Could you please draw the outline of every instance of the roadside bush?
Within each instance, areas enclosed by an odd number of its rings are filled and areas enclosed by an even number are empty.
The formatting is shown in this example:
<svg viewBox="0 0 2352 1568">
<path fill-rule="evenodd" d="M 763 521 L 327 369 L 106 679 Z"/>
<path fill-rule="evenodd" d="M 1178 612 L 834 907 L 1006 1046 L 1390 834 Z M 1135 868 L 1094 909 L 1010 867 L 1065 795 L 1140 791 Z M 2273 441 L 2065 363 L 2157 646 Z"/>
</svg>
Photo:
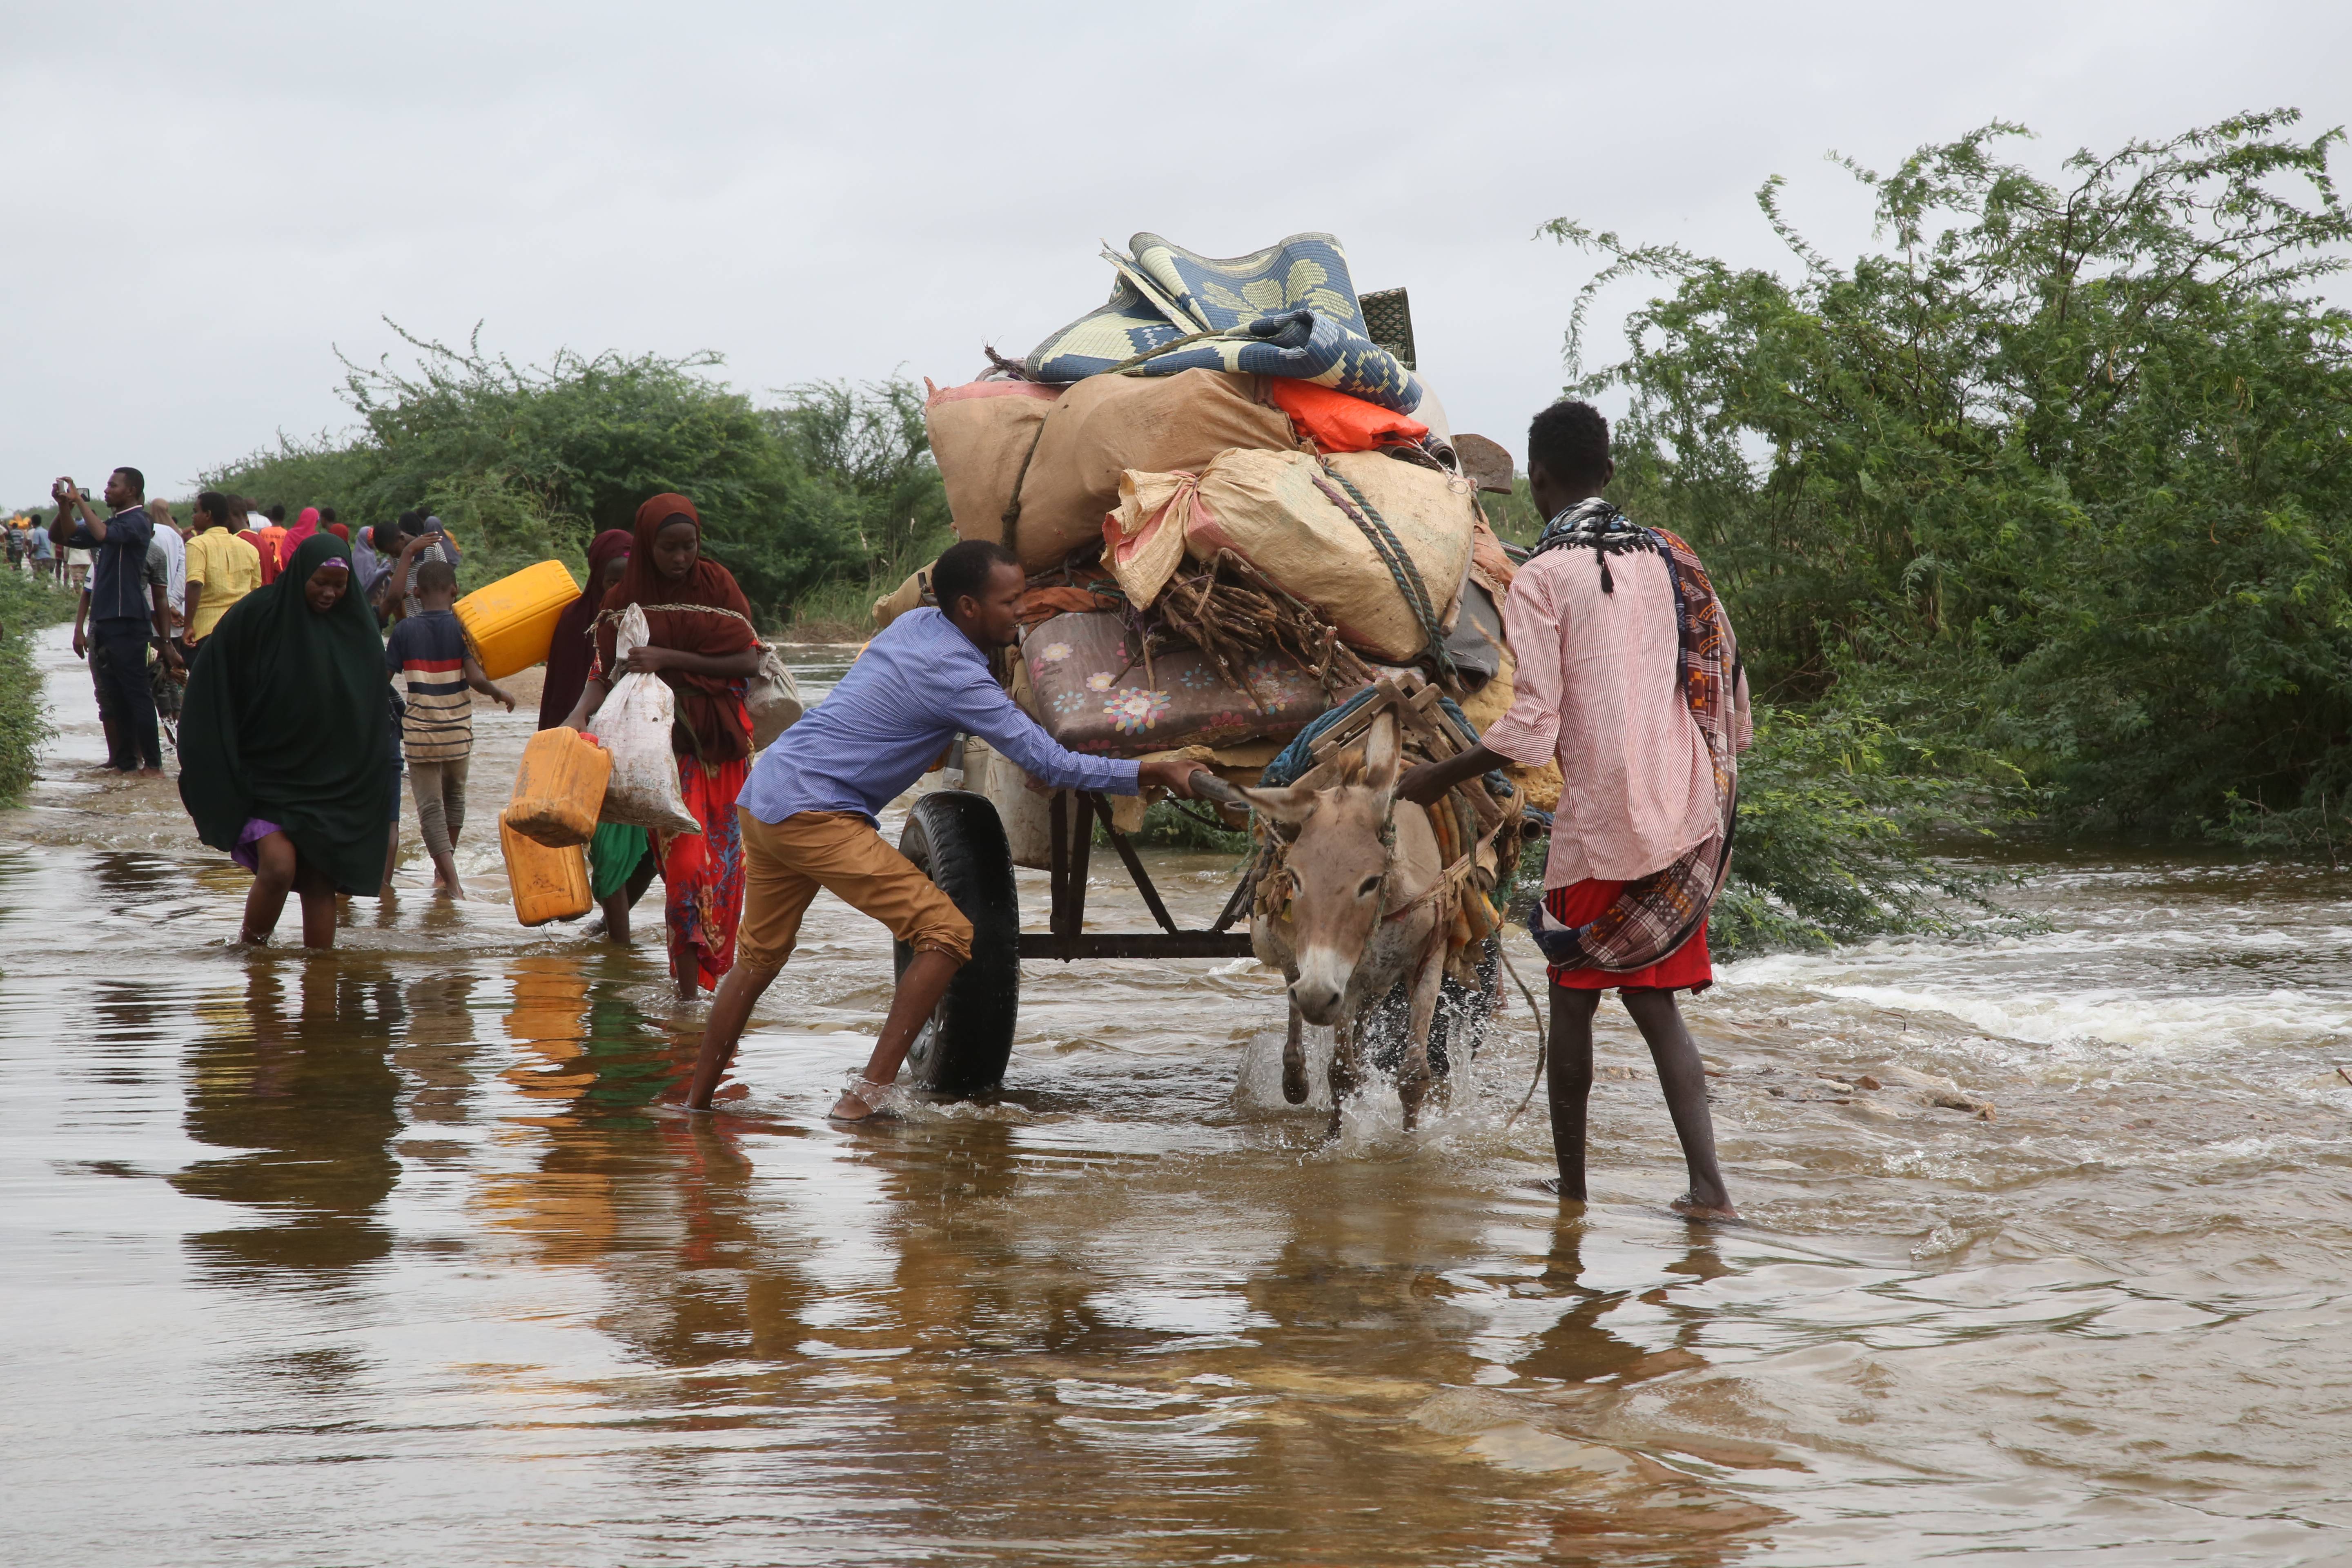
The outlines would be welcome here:
<svg viewBox="0 0 2352 1568">
<path fill-rule="evenodd" d="M 835 581 L 870 582 L 944 515 L 944 500 L 922 431 L 919 395 L 898 380 L 861 387 L 824 383 L 794 389 L 785 407 L 765 410 L 711 378 L 719 357 L 558 353 L 544 366 L 520 366 L 470 342 L 461 349 L 401 333 L 415 352 L 414 368 L 348 365 L 342 394 L 361 421 L 352 435 L 278 443 L 205 476 L 206 485 L 289 505 L 331 504 L 353 523 L 384 523 L 413 506 L 441 515 L 467 548 L 467 587 L 552 555 L 583 570 L 587 540 L 606 528 L 627 528 L 645 498 L 669 489 L 690 496 L 705 520 L 708 552 L 733 572 L 762 620 L 792 620 L 802 599 Z"/>
<path fill-rule="evenodd" d="M 75 596 L 60 588 L 48 587 L 17 573 L 0 571 L 0 805 L 13 805 L 34 778 L 39 752 L 52 733 L 46 713 L 40 675 L 32 656 L 32 633 L 72 618 Z"/>
<path fill-rule="evenodd" d="M 1835 704 L 1811 711 L 1758 708 L 1756 742 L 1742 757 L 1739 816 L 1729 881 L 1716 908 L 1709 929 L 1710 949 L 1721 959 L 1786 948 L 1826 948 L 1837 942 L 1899 932 L 1954 933 L 1965 911 L 1998 912 L 1991 893 L 2007 879 L 1995 873 L 1956 866 L 1930 852 L 1931 843 L 1951 849 L 1990 838 L 2000 825 L 2024 819 L 2029 797 L 2022 776 L 1997 757 L 1970 746 L 1939 747 L 1904 734 L 1881 720 Z"/>
</svg>

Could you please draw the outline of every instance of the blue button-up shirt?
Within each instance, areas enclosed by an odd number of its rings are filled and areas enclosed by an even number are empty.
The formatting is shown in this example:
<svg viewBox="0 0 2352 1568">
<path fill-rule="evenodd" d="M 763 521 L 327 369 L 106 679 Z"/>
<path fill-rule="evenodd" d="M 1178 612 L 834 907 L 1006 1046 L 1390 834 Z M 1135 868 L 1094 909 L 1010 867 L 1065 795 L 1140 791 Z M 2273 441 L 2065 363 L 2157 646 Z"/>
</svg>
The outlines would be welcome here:
<svg viewBox="0 0 2352 1568">
<path fill-rule="evenodd" d="M 1060 746 L 999 687 L 982 651 L 936 608 L 925 607 L 902 615 L 867 646 L 838 686 L 761 754 L 739 799 L 761 821 L 775 824 L 801 812 L 850 812 L 872 820 L 886 804 L 914 784 L 958 732 L 979 736 L 1040 782 L 1052 786 L 1130 795 L 1138 793 L 1138 763 L 1076 753 Z"/>
<path fill-rule="evenodd" d="M 97 626 L 134 620 L 152 635 L 152 610 L 144 578 L 144 566 L 152 534 L 152 521 L 142 505 L 125 509 L 106 520 L 106 539 L 98 541 L 85 521 L 78 523 L 66 541 L 68 547 L 94 550 L 95 560 L 89 582 L 92 622 Z"/>
</svg>

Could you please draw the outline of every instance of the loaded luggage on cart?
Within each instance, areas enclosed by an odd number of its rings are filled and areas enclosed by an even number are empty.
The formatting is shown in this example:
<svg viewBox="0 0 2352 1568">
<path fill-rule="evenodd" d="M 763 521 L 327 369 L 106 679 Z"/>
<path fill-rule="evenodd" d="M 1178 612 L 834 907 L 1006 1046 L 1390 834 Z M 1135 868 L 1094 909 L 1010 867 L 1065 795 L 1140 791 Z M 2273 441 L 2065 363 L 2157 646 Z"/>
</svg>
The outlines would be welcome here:
<svg viewBox="0 0 2352 1568">
<path fill-rule="evenodd" d="M 1109 302 L 1055 332 L 1023 362 L 1000 358 L 974 382 L 929 391 L 926 418 L 959 537 L 1002 542 L 1030 574 L 1022 635 L 998 670 L 1013 699 L 1067 749 L 1130 758 L 1174 753 L 1209 765 L 1223 786 L 1209 792 L 1226 827 L 1250 826 L 1249 805 L 1232 786 L 1290 784 L 1384 710 L 1398 713 L 1408 746 L 1423 758 L 1453 755 L 1510 705 L 1512 668 L 1499 609 L 1516 567 L 1482 513 L 1478 490 L 1510 490 L 1511 459 L 1495 442 L 1451 433 L 1438 400 L 1419 382 L 1404 291 L 1358 297 L 1338 240 L 1307 233 L 1239 259 L 1206 259 L 1146 233 L 1107 257 L 1118 277 Z M 990 1089 L 1002 1079 L 1013 1038 L 1021 959 L 1247 957 L 1282 847 L 1263 823 L 1250 866 L 1207 929 L 1180 929 L 1131 843 L 1144 804 L 1079 792 L 1038 793 L 1006 758 L 970 738 L 952 748 L 937 777 L 910 812 L 900 847 L 952 897 L 975 926 L 974 952 L 908 1058 L 916 1086 L 949 1095 Z M 1474 1042 L 1492 1005 L 1495 942 L 1522 827 L 1557 801 L 1558 776 L 1477 780 L 1430 811 L 1440 842 L 1485 858 L 1454 914 L 1444 1022 L 1458 1043 Z M 1098 826 L 1159 929 L 1109 933 L 1085 930 L 1086 887 Z M 1051 907 L 1046 931 L 1022 932 L 1014 867 L 1048 872 Z M 930 600 L 920 572 L 874 605 L 877 626 Z"/>
</svg>

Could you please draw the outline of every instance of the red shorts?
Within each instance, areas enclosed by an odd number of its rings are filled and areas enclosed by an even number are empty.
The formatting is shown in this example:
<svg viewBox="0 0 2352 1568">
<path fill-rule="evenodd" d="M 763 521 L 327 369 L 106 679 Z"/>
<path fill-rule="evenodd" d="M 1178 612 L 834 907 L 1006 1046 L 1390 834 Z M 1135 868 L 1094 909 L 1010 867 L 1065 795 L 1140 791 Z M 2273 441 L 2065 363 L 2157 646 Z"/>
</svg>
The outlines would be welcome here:
<svg viewBox="0 0 2352 1568">
<path fill-rule="evenodd" d="M 1552 984 L 1571 989 L 1613 989 L 1700 990 L 1712 984 L 1712 968 L 1704 921 L 1696 931 L 1675 952 L 1642 970 L 1619 973 L 1592 968 L 1547 968 Z M 1627 884 L 1622 881 L 1591 879 L 1546 891 L 1545 907 L 1556 921 L 1568 926 L 1581 926 L 1601 915 Z"/>
</svg>

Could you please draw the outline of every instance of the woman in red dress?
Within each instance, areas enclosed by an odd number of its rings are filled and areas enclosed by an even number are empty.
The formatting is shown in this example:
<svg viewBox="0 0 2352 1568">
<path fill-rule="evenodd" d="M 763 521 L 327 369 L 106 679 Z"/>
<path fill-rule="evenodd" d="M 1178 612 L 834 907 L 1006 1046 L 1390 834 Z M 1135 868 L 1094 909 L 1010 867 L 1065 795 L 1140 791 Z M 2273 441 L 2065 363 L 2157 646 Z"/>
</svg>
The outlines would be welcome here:
<svg viewBox="0 0 2352 1568">
<path fill-rule="evenodd" d="M 627 568 L 604 599 L 594 665 L 567 723 L 584 728 L 621 673 L 657 673 L 677 699 L 672 737 L 684 802 L 704 833 L 654 836 L 665 881 L 671 968 L 680 999 L 690 1000 L 730 969 L 745 890 L 736 801 L 749 773 L 751 722 L 744 702 L 745 680 L 757 670 L 762 651 L 751 625 L 749 604 L 729 571 L 701 554 L 702 520 L 688 498 L 667 492 L 645 502 L 635 516 Z M 645 612 L 650 641 L 631 650 L 625 670 L 615 670 L 615 616 L 633 603 Z"/>
</svg>

